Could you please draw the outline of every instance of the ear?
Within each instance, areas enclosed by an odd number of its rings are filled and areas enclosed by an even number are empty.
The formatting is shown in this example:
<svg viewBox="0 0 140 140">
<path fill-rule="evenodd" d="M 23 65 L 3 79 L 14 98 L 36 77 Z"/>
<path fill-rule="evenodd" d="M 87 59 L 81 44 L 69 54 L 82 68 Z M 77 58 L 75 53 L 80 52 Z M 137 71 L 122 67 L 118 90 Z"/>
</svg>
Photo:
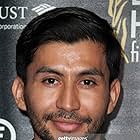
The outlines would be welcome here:
<svg viewBox="0 0 140 140">
<path fill-rule="evenodd" d="M 13 83 L 12 88 L 12 92 L 15 99 L 17 105 L 19 109 L 24 110 L 22 111 L 26 111 L 26 107 L 24 97 L 24 84 L 21 78 L 17 76 Z"/>
<path fill-rule="evenodd" d="M 121 90 L 120 81 L 117 79 L 116 79 L 111 83 L 110 90 L 110 100 L 107 112 L 107 114 L 110 114 L 112 112 L 116 105 L 120 94 L 120 88 Z"/>
</svg>

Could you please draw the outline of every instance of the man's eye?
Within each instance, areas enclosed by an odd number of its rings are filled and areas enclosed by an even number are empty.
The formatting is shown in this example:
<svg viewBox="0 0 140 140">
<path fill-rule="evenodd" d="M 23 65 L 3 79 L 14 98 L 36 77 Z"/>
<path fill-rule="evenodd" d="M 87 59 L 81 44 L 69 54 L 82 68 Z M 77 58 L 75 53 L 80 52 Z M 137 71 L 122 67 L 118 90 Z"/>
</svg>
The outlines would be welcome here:
<svg viewBox="0 0 140 140">
<path fill-rule="evenodd" d="M 96 82 L 92 80 L 87 80 L 89 79 L 85 80 L 84 80 L 80 82 L 80 85 L 84 88 L 89 88 L 96 85 Z"/>
<path fill-rule="evenodd" d="M 59 81 L 53 78 L 46 78 L 48 79 L 44 79 L 42 82 L 46 84 L 46 85 L 53 86 L 54 86 L 59 84 Z"/>
</svg>

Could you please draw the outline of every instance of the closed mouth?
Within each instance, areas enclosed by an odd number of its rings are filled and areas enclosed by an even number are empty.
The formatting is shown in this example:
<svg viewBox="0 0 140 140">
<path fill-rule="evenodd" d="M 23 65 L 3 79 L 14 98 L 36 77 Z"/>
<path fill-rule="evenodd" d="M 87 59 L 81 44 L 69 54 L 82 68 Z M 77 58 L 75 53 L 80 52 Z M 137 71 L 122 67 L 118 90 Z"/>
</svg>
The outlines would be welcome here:
<svg viewBox="0 0 140 140">
<path fill-rule="evenodd" d="M 53 120 L 53 123 L 54 125 L 59 131 L 67 133 L 73 132 L 77 130 L 81 127 L 82 123 L 79 122 L 74 120 L 70 120 L 60 119 L 58 120 Z"/>
</svg>

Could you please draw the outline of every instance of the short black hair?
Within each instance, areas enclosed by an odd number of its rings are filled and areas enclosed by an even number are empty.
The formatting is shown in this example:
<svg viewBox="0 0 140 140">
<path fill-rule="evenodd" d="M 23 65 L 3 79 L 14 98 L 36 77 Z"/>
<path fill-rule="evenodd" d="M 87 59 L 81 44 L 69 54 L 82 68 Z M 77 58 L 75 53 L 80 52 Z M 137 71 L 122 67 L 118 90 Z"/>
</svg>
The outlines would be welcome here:
<svg viewBox="0 0 140 140">
<path fill-rule="evenodd" d="M 114 35 L 112 27 L 108 24 L 108 22 L 94 13 L 85 9 L 76 7 L 64 7 L 60 8 L 57 8 L 48 12 L 45 13 L 35 18 L 26 26 L 18 40 L 16 48 L 16 66 L 17 74 L 25 83 L 26 79 L 26 73 L 28 65 L 31 63 L 35 52 L 41 44 L 47 43 L 51 41 L 60 41 L 68 43 L 73 43 L 78 41 L 87 39 L 88 40 L 93 40 L 91 41 L 102 43 L 105 49 L 106 60 L 110 73 L 110 81 L 111 83 L 114 79 L 118 78 L 120 72 L 121 54 L 121 48 L 120 44 Z"/>
</svg>

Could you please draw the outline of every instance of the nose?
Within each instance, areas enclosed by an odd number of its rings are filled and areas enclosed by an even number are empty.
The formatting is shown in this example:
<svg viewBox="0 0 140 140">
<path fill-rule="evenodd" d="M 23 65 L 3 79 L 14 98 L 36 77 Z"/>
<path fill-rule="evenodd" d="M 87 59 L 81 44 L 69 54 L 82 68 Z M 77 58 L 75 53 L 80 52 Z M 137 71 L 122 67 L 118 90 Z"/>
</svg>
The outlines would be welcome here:
<svg viewBox="0 0 140 140">
<path fill-rule="evenodd" d="M 80 109 L 80 103 L 78 95 L 78 93 L 77 89 L 76 89 L 72 86 L 66 86 L 60 94 L 56 102 L 56 107 L 60 109 L 62 109 L 69 112 L 71 111 L 75 111 Z"/>
</svg>

